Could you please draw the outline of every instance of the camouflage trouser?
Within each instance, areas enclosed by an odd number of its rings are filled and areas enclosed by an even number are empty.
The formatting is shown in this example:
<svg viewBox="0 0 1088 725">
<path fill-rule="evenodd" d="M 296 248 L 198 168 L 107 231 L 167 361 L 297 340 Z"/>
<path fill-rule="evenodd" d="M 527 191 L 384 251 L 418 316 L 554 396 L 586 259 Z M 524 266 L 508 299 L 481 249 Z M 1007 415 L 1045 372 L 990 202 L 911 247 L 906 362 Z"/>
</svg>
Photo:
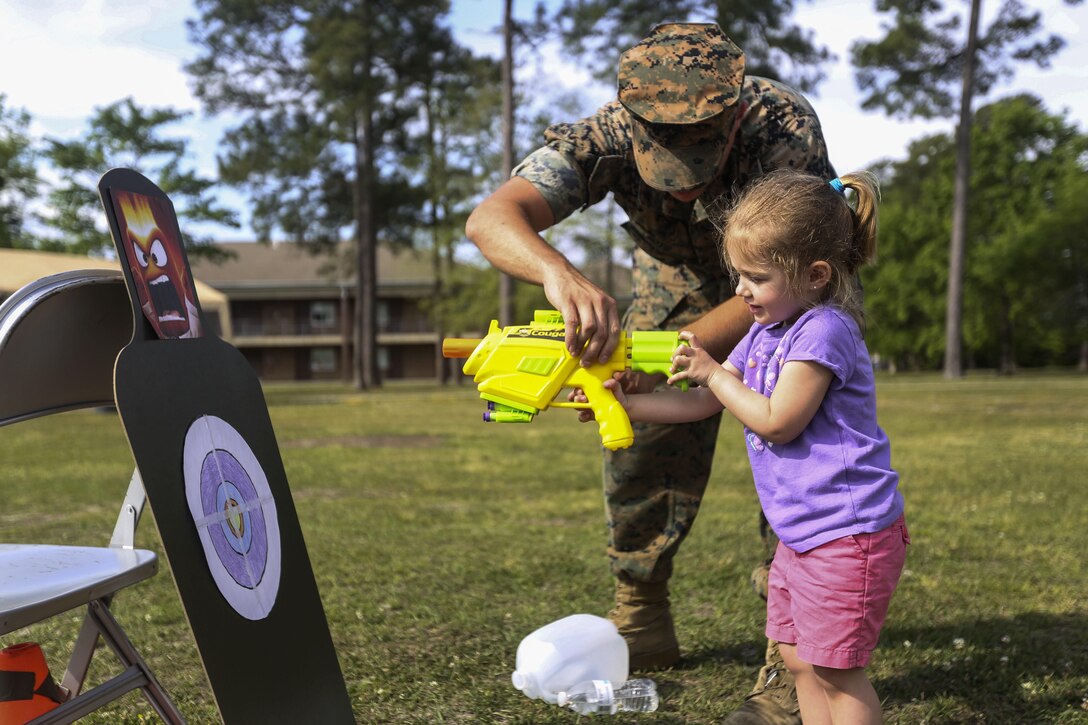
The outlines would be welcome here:
<svg viewBox="0 0 1088 725">
<path fill-rule="evenodd" d="M 608 554 L 614 576 L 623 573 L 638 581 L 657 582 L 667 580 L 672 574 L 672 560 L 681 543 L 690 531 L 702 500 L 710 473 L 721 416 L 717 414 L 706 420 L 678 425 L 634 424 L 634 444 L 628 448 L 604 453 L 604 490 L 609 530 Z M 679 281 L 675 277 L 667 278 L 671 268 L 661 266 L 647 269 L 645 264 L 635 267 L 635 300 L 623 319 L 624 330 L 682 329 L 728 297 L 727 287 L 714 287 L 707 291 L 693 291 L 666 312 L 655 308 L 659 300 L 675 299 L 675 294 L 659 294 L 661 286 L 670 287 L 674 293 Z"/>
<path fill-rule="evenodd" d="M 630 448 L 605 453 L 604 486 L 609 528 L 609 555 L 614 576 L 622 572 L 639 581 L 660 582 L 671 577 L 673 556 L 690 530 L 698 511 L 709 477 L 721 414 L 706 420 L 678 425 L 634 424 L 635 442 Z"/>
</svg>

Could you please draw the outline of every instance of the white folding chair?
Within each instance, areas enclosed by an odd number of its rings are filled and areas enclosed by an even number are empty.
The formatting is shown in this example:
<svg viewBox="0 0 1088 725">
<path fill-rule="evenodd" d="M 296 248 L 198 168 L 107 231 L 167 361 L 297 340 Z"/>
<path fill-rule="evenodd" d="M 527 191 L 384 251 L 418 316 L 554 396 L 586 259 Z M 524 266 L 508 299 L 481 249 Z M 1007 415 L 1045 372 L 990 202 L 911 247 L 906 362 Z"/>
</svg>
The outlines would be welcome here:
<svg viewBox="0 0 1088 725">
<path fill-rule="evenodd" d="M 185 722 L 108 608 L 116 592 L 153 576 L 159 566 L 154 552 L 134 547 L 135 532 L 146 500 L 138 470 L 131 477 L 109 545 L 96 547 L 0 543 L 0 636 L 80 607 L 87 609 L 60 686 L 65 699 L 58 707 L 32 721 L 36 725 L 71 722 L 138 688 L 167 723 Z M 79 270 L 46 277 L 24 286 L 0 305 L 0 426 L 73 409 L 114 405 L 113 368 L 119 350 L 128 343 L 132 333 L 133 313 L 121 272 L 106 270 Z M 100 636 L 122 663 L 121 673 L 85 692 L 81 691 Z"/>
</svg>

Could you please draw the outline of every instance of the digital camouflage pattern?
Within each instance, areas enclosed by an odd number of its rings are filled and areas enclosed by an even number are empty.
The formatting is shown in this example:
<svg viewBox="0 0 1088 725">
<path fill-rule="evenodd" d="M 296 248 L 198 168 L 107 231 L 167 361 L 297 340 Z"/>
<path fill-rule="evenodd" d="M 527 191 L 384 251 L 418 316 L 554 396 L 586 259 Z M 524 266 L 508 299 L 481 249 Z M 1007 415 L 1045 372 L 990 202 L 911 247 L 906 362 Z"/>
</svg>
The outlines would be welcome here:
<svg viewBox="0 0 1088 725">
<path fill-rule="evenodd" d="M 721 215 L 750 181 L 776 168 L 798 168 L 827 179 L 835 178 L 817 116 L 803 96 L 776 81 L 750 76 L 744 80 L 740 99 L 746 106 L 732 150 L 720 173 L 696 202 L 681 202 L 643 182 L 634 160 L 631 113 L 618 101 L 607 103 L 594 114 L 576 122 L 554 124 L 545 131 L 546 145 L 529 155 L 512 173 L 533 183 L 549 203 L 557 221 L 599 202 L 610 192 L 630 219 L 624 226 L 637 245 L 633 270 L 634 298 L 623 320 L 623 329 L 680 329 L 732 296 L 734 287 L 722 264 L 719 245 Z M 641 581 L 662 581 L 670 576 L 673 556 L 692 526 L 709 476 L 720 416 L 707 421 L 671 426 L 636 425 L 634 446 L 606 454 L 604 479 L 609 521 L 609 551 L 614 572 L 623 571 Z"/>
<path fill-rule="evenodd" d="M 618 99 L 628 111 L 644 121 L 657 124 L 693 124 L 709 120 L 736 104 L 744 79 L 745 55 L 715 24 L 671 23 L 656 26 L 646 38 L 621 55 L 618 73 Z"/>
<path fill-rule="evenodd" d="M 698 187 L 708 182 L 717 173 L 731 130 L 744 78 L 745 54 L 714 24 L 673 23 L 655 26 L 648 37 L 621 55 L 618 74 L 618 100 L 633 117 L 632 131 L 635 159 L 644 180 L 654 189 L 679 191 Z"/>
</svg>

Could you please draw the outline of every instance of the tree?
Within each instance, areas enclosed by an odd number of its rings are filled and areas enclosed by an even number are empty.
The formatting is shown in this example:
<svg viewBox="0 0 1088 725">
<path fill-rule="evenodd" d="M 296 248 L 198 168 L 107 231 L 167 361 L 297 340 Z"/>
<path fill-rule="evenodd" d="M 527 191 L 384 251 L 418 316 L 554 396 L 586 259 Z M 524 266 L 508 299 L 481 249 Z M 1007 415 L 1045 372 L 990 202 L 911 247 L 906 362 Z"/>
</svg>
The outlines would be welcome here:
<svg viewBox="0 0 1088 725">
<path fill-rule="evenodd" d="M 935 368 L 943 350 L 942 324 L 943 308 L 942 300 L 947 284 L 947 239 L 950 216 L 954 167 L 954 145 L 947 135 L 933 135 L 916 140 L 909 145 L 907 158 L 876 169 L 881 178 L 882 200 L 876 265 L 864 268 L 861 274 L 865 297 L 866 319 L 865 335 L 870 352 L 891 370 Z"/>
<path fill-rule="evenodd" d="M 1026 93 L 981 108 L 974 119 L 973 152 L 978 162 L 971 189 L 975 214 L 971 226 L 969 264 L 964 276 L 974 293 L 964 299 L 964 336 L 970 348 L 1004 373 L 1014 373 L 1020 362 L 1072 362 L 1072 352 L 1080 348 L 1088 318 L 1085 303 L 1085 267 L 1074 262 L 1085 259 L 1088 246 L 1083 233 L 1088 216 L 1083 203 L 1072 205 L 1070 194 L 1087 190 L 1088 138 L 1061 116 L 1049 114 L 1039 99 Z"/>
<path fill-rule="evenodd" d="M 1088 335 L 1088 274 L 1083 261 L 1088 255 L 1088 243 L 1083 234 L 1088 212 L 1079 201 L 1088 190 L 1085 162 L 1088 138 L 1061 116 L 1049 114 L 1035 96 L 1021 95 L 983 107 L 974 115 L 972 144 L 978 161 L 969 184 L 976 213 L 970 217 L 967 232 L 964 296 L 964 358 L 972 365 L 1012 372 L 1020 365 L 1071 364 L 1077 361 Z M 939 134 L 912 142 L 908 158 L 880 169 L 884 179 L 878 264 L 863 271 L 870 349 L 896 368 L 939 368 L 943 361 L 943 298 L 949 272 L 947 240 L 956 162 L 956 142 L 951 135 Z"/>
<path fill-rule="evenodd" d="M 499 105 L 499 66 L 491 59 L 478 57 L 452 43 L 440 43 L 429 49 L 424 48 L 418 62 L 426 68 L 423 82 L 425 139 L 423 145 L 405 137 L 402 158 L 406 168 L 418 178 L 427 195 L 422 205 L 426 211 L 425 232 L 417 242 L 420 247 L 430 247 L 434 282 L 429 308 L 437 337 L 441 339 L 454 321 L 449 315 L 451 308 L 442 303 L 454 281 L 454 250 L 463 237 L 464 224 L 479 190 L 479 179 L 494 168 L 489 140 L 495 138 L 496 117 L 492 110 Z M 452 366 L 436 346 L 436 374 L 439 382 L 447 383 Z"/>
<path fill-rule="evenodd" d="M 270 234 L 277 228 L 304 242 L 337 239 L 344 228 L 352 225 L 356 248 L 355 385 L 361 388 L 378 386 L 375 250 L 380 235 L 383 243 L 410 243 L 427 191 L 404 174 L 400 160 L 403 148 L 392 142 L 395 137 L 406 143 L 423 135 L 418 126 L 431 67 L 419 61 L 421 52 L 453 40 L 439 29 L 449 3 L 420 0 L 276 0 L 254 3 L 244 0 L 196 0 L 200 17 L 189 23 L 191 39 L 205 51 L 186 68 L 196 81 L 196 92 L 213 114 L 230 108 L 241 112 L 245 120 L 227 135 L 228 154 L 221 160 L 225 177 L 247 189 L 254 200 L 262 231 Z"/>
<path fill-rule="evenodd" d="M 28 205 L 37 196 L 38 180 L 36 166 L 36 153 L 28 132 L 30 117 L 25 111 L 5 108 L 5 96 L 0 93 L 0 247 L 32 247 L 32 241 L 25 229 Z"/>
<path fill-rule="evenodd" d="M 1055 291 L 1046 310 L 1047 318 L 1043 321 L 1050 333 L 1061 333 L 1059 345 L 1065 348 L 1065 354 L 1053 360 L 1058 364 L 1075 364 L 1079 372 L 1088 372 L 1088 237 L 1084 234 L 1088 226 L 1088 207 L 1083 203 L 1088 194 L 1088 174 L 1083 164 L 1066 166 L 1063 178 L 1057 179 L 1049 197 L 1050 205 L 1046 213 L 1024 228 L 1024 237 L 1030 242 L 1045 239 L 1056 253 L 1050 260 L 1054 264 L 1053 277 L 1043 280 L 1040 289 L 1044 294 L 1049 283 Z M 1084 158 L 1086 138 L 1082 135 L 1079 140 L 1079 152 Z"/>
<path fill-rule="evenodd" d="M 886 36 L 875 42 L 857 41 L 851 48 L 852 63 L 857 67 L 857 86 L 866 94 L 862 106 L 866 109 L 883 109 L 897 117 L 948 117 L 958 111 L 957 166 L 950 243 L 944 372 L 946 377 L 962 376 L 962 285 L 964 248 L 968 215 L 968 181 L 970 177 L 970 122 L 972 98 L 985 96 L 999 81 L 1012 77 L 1015 62 L 1030 61 L 1047 68 L 1050 58 L 1064 46 L 1064 41 L 1054 34 L 1040 41 L 1041 12 L 1028 13 L 1019 0 L 1004 0 L 998 14 L 982 36 L 978 36 L 980 0 L 972 0 L 965 45 L 958 38 L 964 19 L 955 12 L 946 14 L 941 0 L 876 0 L 877 12 L 894 14 L 894 22 L 886 28 Z M 958 103 L 954 89 L 959 82 Z M 1072 5 L 1081 0 L 1065 0 Z"/>
<path fill-rule="evenodd" d="M 514 167 L 515 106 L 514 91 L 514 39 L 515 31 L 513 13 L 513 0 L 503 0 L 503 39 L 502 80 L 503 157 L 502 170 L 504 177 L 508 176 Z M 512 325 L 514 284 L 513 278 L 499 271 L 499 315 L 500 325 Z"/>
<path fill-rule="evenodd" d="M 582 58 L 597 79 L 610 84 L 614 83 L 619 54 L 642 39 L 653 26 L 667 19 L 671 21 L 716 21 L 724 31 L 746 54 L 746 72 L 751 75 L 765 76 L 784 81 L 806 92 L 813 92 L 825 77 L 822 65 L 834 58 L 827 48 L 815 46 L 812 32 L 790 22 L 794 0 L 675 0 L 668 4 L 668 15 L 664 17 L 661 0 L 564 0 L 554 17 L 567 50 Z"/>
<path fill-rule="evenodd" d="M 503 53 L 501 59 L 501 154 L 500 183 L 508 179 L 519 157 L 517 143 L 519 119 L 519 102 L 524 100 L 517 95 L 515 76 L 516 62 L 515 49 L 528 48 L 531 52 L 546 33 L 547 24 L 542 3 L 537 4 L 535 21 L 522 23 L 514 18 L 514 0 L 503 0 L 503 9 L 501 29 Z M 514 311 L 519 298 L 525 297 L 516 290 L 517 284 L 514 278 L 500 271 L 498 275 L 498 319 L 502 326 L 514 324 L 516 316 Z"/>
<path fill-rule="evenodd" d="M 209 237 L 186 232 L 186 225 L 206 222 L 238 227 L 237 213 L 218 205 L 211 192 L 216 183 L 184 168 L 188 144 L 185 139 L 163 137 L 163 129 L 189 115 L 171 108 L 141 108 L 129 97 L 96 110 L 83 136 L 73 141 L 48 140 L 44 155 L 59 174 L 61 180 L 47 193 L 53 214 L 42 219 L 47 226 L 59 232 L 59 236 L 41 242 L 44 247 L 82 253 L 101 253 L 113 247 L 101 213 L 97 184 L 102 174 L 114 167 L 130 168 L 147 176 L 170 196 L 176 210 L 189 254 L 216 258 L 227 254 L 211 245 Z"/>
</svg>

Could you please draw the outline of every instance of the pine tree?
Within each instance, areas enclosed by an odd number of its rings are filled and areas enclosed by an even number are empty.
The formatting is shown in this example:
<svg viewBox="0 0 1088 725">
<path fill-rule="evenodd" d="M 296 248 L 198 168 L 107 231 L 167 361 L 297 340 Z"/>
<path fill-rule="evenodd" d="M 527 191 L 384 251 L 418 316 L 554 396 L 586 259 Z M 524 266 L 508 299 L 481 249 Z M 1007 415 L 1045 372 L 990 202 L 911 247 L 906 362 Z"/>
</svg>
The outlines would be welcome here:
<svg viewBox="0 0 1088 725">
<path fill-rule="evenodd" d="M 862 104 L 864 109 L 882 109 L 897 117 L 948 117 L 958 114 L 956 179 L 951 226 L 947 299 L 944 373 L 947 378 L 963 375 L 962 340 L 963 263 L 969 220 L 968 184 L 970 177 L 971 106 L 974 98 L 985 96 L 998 82 L 1014 75 L 1014 62 L 1031 61 L 1046 68 L 1050 58 L 1064 46 L 1064 41 L 1055 34 L 1041 40 L 1036 37 L 1042 28 L 1040 12 L 1029 13 L 1020 0 L 1003 0 L 999 14 L 980 37 L 978 33 L 982 0 L 972 0 L 967 19 L 954 11 L 946 12 L 941 0 L 876 0 L 876 10 L 895 16 L 884 38 L 874 42 L 859 41 L 851 47 L 852 62 L 857 68 L 857 84 L 866 95 Z M 968 30 L 964 39 L 961 29 L 966 23 Z M 1065 0 L 1072 5 L 1081 0 Z"/>
</svg>

